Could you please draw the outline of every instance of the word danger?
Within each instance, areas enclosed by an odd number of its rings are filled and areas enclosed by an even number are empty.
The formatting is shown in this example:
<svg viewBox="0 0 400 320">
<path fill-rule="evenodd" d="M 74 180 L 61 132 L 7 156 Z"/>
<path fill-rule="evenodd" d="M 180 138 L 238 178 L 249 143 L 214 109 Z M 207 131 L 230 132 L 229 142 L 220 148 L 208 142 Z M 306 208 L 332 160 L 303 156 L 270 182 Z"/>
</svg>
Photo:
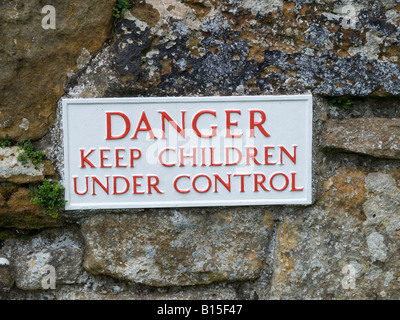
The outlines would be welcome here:
<svg viewBox="0 0 400 320">
<path fill-rule="evenodd" d="M 121 139 L 128 135 L 131 129 L 131 123 L 128 116 L 122 112 L 106 112 L 107 124 L 107 135 L 106 140 Z M 162 132 L 161 139 L 166 139 L 166 121 L 172 125 L 183 138 L 185 138 L 186 126 L 186 111 L 182 109 L 181 114 L 182 120 L 180 126 L 166 111 L 157 111 L 161 116 L 161 124 Z M 201 132 L 197 124 L 198 121 L 201 116 L 210 115 L 215 118 L 217 114 L 215 110 L 201 110 L 195 114 L 191 122 L 191 128 L 198 137 L 205 138 L 211 138 L 217 136 L 217 125 L 213 125 L 210 127 L 211 133 L 206 134 Z M 256 126 L 265 137 L 269 137 L 270 135 L 264 128 L 262 125 L 266 120 L 266 116 L 264 110 L 249 110 L 250 116 L 249 126 L 250 138 L 255 136 L 254 130 Z M 242 111 L 240 110 L 225 110 L 225 124 L 226 132 L 225 137 L 230 138 L 238 138 L 242 137 L 243 133 L 240 129 L 240 133 L 232 133 L 231 129 L 238 126 L 238 120 L 232 121 L 231 118 L 232 114 L 236 114 L 241 115 Z M 134 130 L 134 133 L 131 139 L 138 139 L 138 132 L 148 132 L 150 139 L 157 139 L 154 133 L 145 111 L 143 111 L 137 124 Z M 111 116 L 121 116 L 125 124 L 125 129 L 122 134 L 115 136 L 112 135 Z M 255 118 L 256 113 L 260 115 L 261 119 L 256 122 Z"/>
</svg>

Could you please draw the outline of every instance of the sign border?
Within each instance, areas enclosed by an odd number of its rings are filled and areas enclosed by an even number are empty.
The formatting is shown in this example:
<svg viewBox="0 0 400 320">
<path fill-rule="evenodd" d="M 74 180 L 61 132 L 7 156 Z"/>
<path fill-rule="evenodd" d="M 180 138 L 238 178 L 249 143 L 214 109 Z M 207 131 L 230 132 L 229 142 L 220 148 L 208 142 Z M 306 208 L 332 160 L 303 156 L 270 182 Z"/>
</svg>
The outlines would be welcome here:
<svg viewBox="0 0 400 320">
<path fill-rule="evenodd" d="M 313 98 L 311 94 L 305 94 L 303 95 L 272 95 L 238 96 L 176 97 L 125 97 L 103 98 L 64 98 L 61 100 L 62 112 L 62 122 L 64 151 L 63 175 L 63 184 L 65 188 L 65 199 L 67 202 L 65 206 L 65 210 L 102 210 L 152 208 L 197 207 L 213 207 L 267 205 L 308 205 L 312 204 L 312 160 L 313 116 Z M 306 101 L 307 120 L 306 127 L 307 150 L 304 152 L 307 156 L 306 163 L 307 166 L 305 191 L 305 197 L 298 199 L 281 199 L 237 200 L 231 200 L 221 201 L 217 200 L 193 201 L 137 202 L 133 201 L 129 203 L 113 203 L 111 208 L 109 202 L 105 203 L 100 202 L 90 203 L 71 204 L 69 201 L 70 188 L 68 176 L 69 176 L 69 169 L 68 165 L 69 161 L 68 151 L 69 147 L 68 134 L 68 106 L 72 104 L 107 104 L 111 103 L 115 104 L 138 103 L 162 103 L 167 104 L 180 102 L 228 102 L 231 101 L 295 101 Z"/>
</svg>

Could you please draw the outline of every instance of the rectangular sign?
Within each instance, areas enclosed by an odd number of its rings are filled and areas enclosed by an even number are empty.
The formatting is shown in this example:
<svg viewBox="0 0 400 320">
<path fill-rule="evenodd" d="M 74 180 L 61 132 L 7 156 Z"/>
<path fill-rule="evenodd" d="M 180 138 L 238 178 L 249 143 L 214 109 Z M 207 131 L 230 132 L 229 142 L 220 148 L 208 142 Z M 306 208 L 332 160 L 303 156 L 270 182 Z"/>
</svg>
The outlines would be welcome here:
<svg viewBox="0 0 400 320">
<path fill-rule="evenodd" d="M 63 99 L 64 151 L 64 182 L 66 190 L 66 210 L 86 209 L 181 207 L 293 204 L 311 204 L 312 118 L 312 95 L 294 96 L 263 96 L 143 98 L 71 99 Z"/>
</svg>

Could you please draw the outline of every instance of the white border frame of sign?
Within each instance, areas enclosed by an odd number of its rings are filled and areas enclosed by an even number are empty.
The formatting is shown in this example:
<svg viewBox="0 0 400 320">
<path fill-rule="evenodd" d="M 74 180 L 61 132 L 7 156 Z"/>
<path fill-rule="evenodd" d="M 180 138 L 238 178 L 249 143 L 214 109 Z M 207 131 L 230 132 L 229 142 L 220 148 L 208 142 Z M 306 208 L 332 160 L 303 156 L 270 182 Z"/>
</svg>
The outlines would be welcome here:
<svg viewBox="0 0 400 320">
<path fill-rule="evenodd" d="M 112 207 L 104 207 L 98 206 L 94 207 L 92 203 L 82 204 L 70 204 L 68 201 L 65 206 L 65 210 L 99 210 L 122 209 L 157 208 L 191 207 L 236 206 L 269 205 L 308 205 L 312 204 L 312 170 L 313 126 L 313 99 L 312 94 L 306 94 L 302 95 L 268 95 L 246 96 L 221 96 L 193 97 L 126 97 L 104 98 L 63 98 L 61 101 L 62 109 L 62 113 L 64 153 L 64 174 L 65 200 L 70 200 L 69 194 L 70 190 L 68 175 L 69 177 L 69 170 L 68 166 L 69 160 L 67 151 L 69 147 L 68 136 L 68 105 L 73 104 L 82 104 L 82 102 L 89 104 L 106 104 L 111 103 L 115 104 L 138 103 L 165 103 L 188 102 L 198 102 L 261 101 L 305 101 L 307 123 L 303 124 L 306 128 L 307 149 L 305 152 L 307 156 L 306 160 L 307 164 L 306 180 L 307 184 L 303 186 L 307 191 L 304 198 L 291 200 L 286 199 L 284 203 L 282 200 L 267 199 L 257 200 L 232 200 L 224 202 L 218 201 L 168 201 L 160 203 L 148 202 L 132 202 L 128 205 L 115 203 Z"/>
</svg>

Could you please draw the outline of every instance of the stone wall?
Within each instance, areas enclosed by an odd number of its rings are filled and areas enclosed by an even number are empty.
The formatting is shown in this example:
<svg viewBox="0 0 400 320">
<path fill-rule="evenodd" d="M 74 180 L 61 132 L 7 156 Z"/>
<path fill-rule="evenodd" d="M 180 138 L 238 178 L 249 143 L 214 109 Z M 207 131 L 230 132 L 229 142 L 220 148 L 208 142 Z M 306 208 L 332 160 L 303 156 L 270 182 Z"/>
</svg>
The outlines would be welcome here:
<svg viewBox="0 0 400 320">
<path fill-rule="evenodd" d="M 18 162 L 19 147 L 0 147 L 0 299 L 400 299 L 400 293 L 400 100 L 400 0 L 394 0 L 313 0 L 139 0 L 131 1 L 131 8 L 119 18 L 112 17 L 116 0 L 78 1 L 0 0 L 0 137 L 7 135 L 13 141 L 31 139 L 36 148 L 46 152 L 46 160 L 38 166 Z M 58 102 L 62 97 L 81 98 L 153 96 L 262 95 L 312 93 L 314 98 L 313 179 L 313 204 L 308 206 L 275 206 L 63 212 L 55 219 L 43 213 L 41 207 L 30 202 L 29 185 L 40 183 L 44 178 L 60 179 L 63 165 L 61 121 Z M 53 5 L 57 12 L 55 29 L 42 29 L 42 6 Z M 43 290 L 44 267 L 54 266 L 56 273 L 56 289 Z"/>
</svg>

